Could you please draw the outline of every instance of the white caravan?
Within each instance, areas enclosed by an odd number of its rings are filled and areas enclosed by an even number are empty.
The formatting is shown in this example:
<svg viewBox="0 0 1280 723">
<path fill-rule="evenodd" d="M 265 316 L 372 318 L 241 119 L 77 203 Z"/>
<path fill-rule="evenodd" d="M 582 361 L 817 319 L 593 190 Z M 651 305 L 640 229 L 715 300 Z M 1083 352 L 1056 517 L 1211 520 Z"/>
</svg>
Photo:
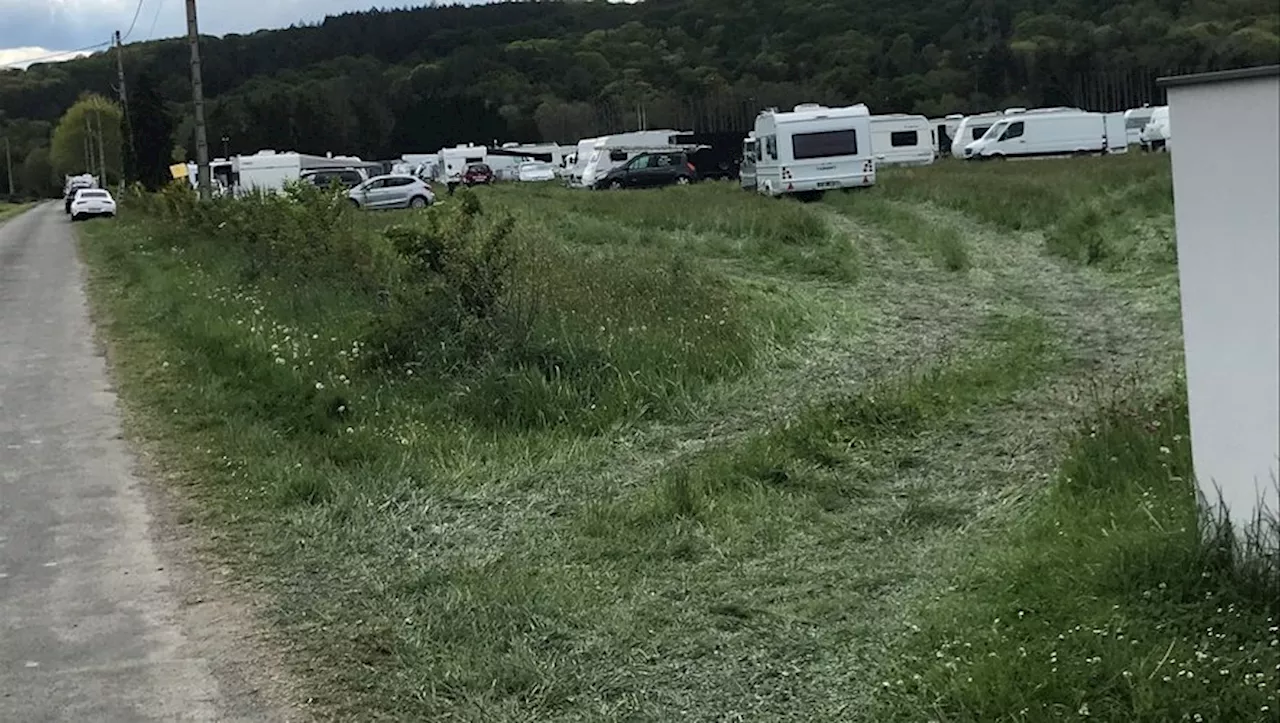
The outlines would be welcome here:
<svg viewBox="0 0 1280 723">
<path fill-rule="evenodd" d="M 760 148 L 756 166 L 757 188 L 760 193 L 774 197 L 789 194 L 812 196 L 829 189 L 867 187 L 875 183 L 876 172 L 871 140 L 871 116 L 864 103 L 835 109 L 813 104 L 802 104 L 787 112 L 766 109 L 757 116 L 754 132 Z"/>
<path fill-rule="evenodd" d="M 739 169 L 739 178 L 742 189 L 755 191 L 757 187 L 756 165 L 759 157 L 758 143 L 753 130 L 743 139 L 742 158 Z"/>
<path fill-rule="evenodd" d="M 1097 113 L 1080 111 L 1072 112 L 1012 114 L 994 123 L 982 138 L 967 145 L 964 151 L 966 159 L 975 160 L 1064 155 L 1125 153 L 1128 148 L 1123 113 Z"/>
<path fill-rule="evenodd" d="M 871 115 L 871 132 L 872 148 L 877 166 L 920 166 L 933 164 L 936 157 L 933 125 L 925 116 L 900 114 Z"/>
<path fill-rule="evenodd" d="M 1148 151 L 1169 150 L 1171 143 L 1171 127 L 1169 110 L 1168 106 L 1155 107 L 1147 125 L 1140 131 L 1140 142 L 1143 149 Z"/>
<path fill-rule="evenodd" d="M 1081 108 L 1059 107 L 1048 107 L 1028 110 L 1024 108 L 1010 108 L 1005 110 L 982 113 L 964 117 L 959 123 L 953 136 L 953 142 L 951 149 L 953 156 L 957 158 L 965 158 L 964 149 L 971 143 L 982 138 L 985 134 L 996 122 L 1010 115 L 1032 114 L 1037 115 L 1051 114 L 1067 112 L 1084 112 Z"/>
<path fill-rule="evenodd" d="M 598 137 L 580 139 L 571 157 L 565 160 L 566 174 L 569 185 L 581 185 L 582 174 L 589 160 Z"/>
<path fill-rule="evenodd" d="M 1128 145 L 1137 145 L 1141 143 L 1141 133 L 1150 120 L 1155 110 L 1152 106 L 1145 106 L 1140 108 L 1135 108 L 1127 110 L 1123 113 L 1125 121 Z"/>
<path fill-rule="evenodd" d="M 438 154 L 437 177 L 440 181 L 447 183 L 460 184 L 464 173 L 468 166 L 475 163 L 488 163 L 487 147 L 483 146 L 467 145 L 459 145 L 454 147 L 442 149 Z"/>
<path fill-rule="evenodd" d="M 595 143 L 586 162 L 581 171 L 580 184 L 588 188 L 592 187 L 596 180 L 603 177 L 613 168 L 623 164 L 640 153 L 656 150 L 670 149 L 679 145 L 675 141 L 675 136 L 684 132 L 668 129 L 663 130 L 637 131 L 600 137 Z"/>
<path fill-rule="evenodd" d="M 303 170 L 326 169 L 362 168 L 366 165 L 360 158 L 352 156 L 317 156 L 291 152 L 277 152 L 273 150 L 262 150 L 255 154 L 238 156 L 230 160 L 229 176 L 237 191 L 266 191 L 273 192 L 282 190 L 287 183 L 298 181 Z M 215 181 L 219 175 L 216 163 L 211 165 Z"/>
</svg>

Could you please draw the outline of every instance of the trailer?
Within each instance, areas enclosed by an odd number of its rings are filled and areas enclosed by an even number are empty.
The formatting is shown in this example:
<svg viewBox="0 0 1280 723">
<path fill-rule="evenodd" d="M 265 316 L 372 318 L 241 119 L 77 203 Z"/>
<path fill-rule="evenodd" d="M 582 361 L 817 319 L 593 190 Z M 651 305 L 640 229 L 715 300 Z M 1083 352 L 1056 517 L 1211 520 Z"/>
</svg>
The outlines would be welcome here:
<svg viewBox="0 0 1280 723">
<path fill-rule="evenodd" d="M 487 163 L 488 157 L 488 149 L 484 146 L 477 146 L 473 144 L 468 144 L 440 150 L 438 154 L 438 162 L 436 166 L 436 177 L 444 183 L 454 185 L 462 183 L 463 176 L 468 166 L 478 163 Z"/>
<path fill-rule="evenodd" d="M 964 114 L 951 114 L 941 118 L 931 119 L 930 123 L 933 128 L 935 153 L 937 159 L 951 154 L 954 137 L 961 122 L 964 118 Z"/>
<path fill-rule="evenodd" d="M 211 163 L 214 179 L 218 178 L 220 169 L 212 166 L 221 166 L 227 178 L 227 184 L 239 192 L 258 191 L 276 192 L 282 190 L 287 183 L 299 181 L 303 170 L 338 169 L 354 169 L 363 168 L 365 164 L 360 158 L 352 156 L 319 156 L 290 152 L 279 152 L 272 150 L 262 150 L 255 154 L 238 156 L 226 161 Z"/>
<path fill-rule="evenodd" d="M 1039 114 L 1033 113 L 1012 115 L 994 123 L 983 137 L 967 145 L 964 150 L 965 159 L 971 160 L 1078 155 L 1115 154 L 1127 152 L 1128 146 L 1123 113 L 1097 113 L 1080 111 Z"/>
<path fill-rule="evenodd" d="M 871 139 L 870 113 L 864 104 L 835 108 L 812 104 L 801 104 L 788 111 L 765 110 L 757 116 L 754 133 L 760 148 L 756 165 L 757 189 L 761 194 L 772 196 L 790 195 L 814 197 L 829 189 L 869 187 L 875 184 L 876 172 Z"/>
<path fill-rule="evenodd" d="M 1139 145 L 1141 141 L 1141 133 L 1151 119 L 1155 111 L 1154 107 L 1148 105 L 1140 108 L 1135 108 L 1124 111 L 1124 116 L 1128 141 L 1128 145 Z"/>
<path fill-rule="evenodd" d="M 934 130 L 932 124 L 925 116 L 904 114 L 871 115 L 871 131 L 872 149 L 878 166 L 919 166 L 930 165 L 936 160 Z"/>
<path fill-rule="evenodd" d="M 579 181 L 580 185 L 589 188 L 613 168 L 625 163 L 639 153 L 660 150 L 668 150 L 681 147 L 676 138 L 684 132 L 669 129 L 638 131 L 604 136 L 596 140 L 582 169 Z"/>
</svg>

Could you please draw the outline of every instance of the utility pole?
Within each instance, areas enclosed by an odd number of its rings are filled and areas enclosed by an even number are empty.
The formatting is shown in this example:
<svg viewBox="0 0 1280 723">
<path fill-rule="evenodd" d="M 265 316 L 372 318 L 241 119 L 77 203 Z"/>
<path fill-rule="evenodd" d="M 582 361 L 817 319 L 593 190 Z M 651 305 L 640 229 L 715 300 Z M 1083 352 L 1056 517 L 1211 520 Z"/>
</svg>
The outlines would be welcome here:
<svg viewBox="0 0 1280 723">
<path fill-rule="evenodd" d="M 9 194 L 11 196 L 15 196 L 13 170 L 12 165 L 10 139 L 6 136 L 5 140 L 6 160 L 7 176 L 8 180 Z"/>
<path fill-rule="evenodd" d="M 201 199 L 208 200 L 211 195 L 210 170 L 204 111 L 204 104 L 199 49 L 196 0 L 185 0 L 190 52 L 194 113 L 194 125 L 198 175 L 198 186 Z"/>
<path fill-rule="evenodd" d="M 100 110 L 96 113 L 97 119 L 97 139 L 99 155 L 99 167 L 101 171 L 100 187 L 104 188 L 108 188 L 107 177 L 107 167 L 105 157 L 105 146 L 103 134 L 102 111 Z"/>
<path fill-rule="evenodd" d="M 92 130 L 90 117 L 86 111 L 85 118 L 85 132 L 84 136 L 85 156 L 85 171 L 91 175 L 96 175 L 94 172 L 94 157 L 92 145 Z"/>
<path fill-rule="evenodd" d="M 123 64 L 123 45 L 120 32 L 116 30 L 115 35 L 116 57 L 119 88 L 119 95 L 123 108 L 125 123 L 125 128 L 127 132 L 127 141 L 131 157 L 134 151 L 134 141 L 126 86 L 126 82 Z"/>
</svg>

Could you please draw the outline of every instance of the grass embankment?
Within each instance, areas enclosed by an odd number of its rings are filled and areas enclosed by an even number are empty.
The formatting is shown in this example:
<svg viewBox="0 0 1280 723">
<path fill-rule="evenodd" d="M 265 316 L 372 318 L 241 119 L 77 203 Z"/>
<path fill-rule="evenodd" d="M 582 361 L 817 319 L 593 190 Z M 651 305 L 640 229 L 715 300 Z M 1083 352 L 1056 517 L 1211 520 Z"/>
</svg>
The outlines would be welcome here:
<svg viewBox="0 0 1280 723">
<path fill-rule="evenodd" d="M 199 521 L 242 576 L 273 592 L 275 618 L 321 711 L 341 719 L 636 721 L 749 719 L 843 721 L 866 716 L 886 667 L 928 676 L 898 637 L 946 574 L 935 554 L 990 504 L 990 494 L 1044 464 L 1055 410 L 1049 382 L 1080 371 L 1073 324 L 1095 316 L 1047 295 L 1030 303 L 1003 290 L 915 238 L 881 248 L 870 239 L 851 241 L 823 206 L 771 202 L 720 184 L 650 193 L 576 193 L 553 188 L 484 188 L 482 210 L 465 195 L 423 213 L 360 215 L 316 197 L 193 206 L 185 192 L 127 206 L 117 224 L 87 224 L 85 250 L 123 396 L 136 412 L 132 433 L 151 441 L 189 487 Z M 937 692 L 901 697 L 893 687 L 884 702 L 903 715 L 932 708 Z M 991 263 L 989 243 L 973 244 L 966 226 L 958 238 L 975 273 Z M 1026 270 L 1075 285 L 1071 269 L 1037 265 Z M 893 371 L 854 386 L 840 383 L 868 369 Z M 912 231 L 902 224 L 878 226 L 887 236 Z M 962 604 L 985 617 L 982 599 Z"/>
</svg>

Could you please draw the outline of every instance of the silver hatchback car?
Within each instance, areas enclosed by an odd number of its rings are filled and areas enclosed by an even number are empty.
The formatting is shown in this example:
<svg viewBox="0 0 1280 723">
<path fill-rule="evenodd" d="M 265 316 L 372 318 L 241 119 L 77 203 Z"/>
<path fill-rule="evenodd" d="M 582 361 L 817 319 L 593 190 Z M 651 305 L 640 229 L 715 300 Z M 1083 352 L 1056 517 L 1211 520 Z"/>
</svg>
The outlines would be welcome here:
<svg viewBox="0 0 1280 723">
<path fill-rule="evenodd" d="M 390 174 L 371 178 L 350 190 L 347 195 L 350 200 L 355 206 L 365 209 L 382 209 L 423 208 L 435 202 L 435 194 L 428 184 L 416 176 L 401 174 Z"/>
</svg>

